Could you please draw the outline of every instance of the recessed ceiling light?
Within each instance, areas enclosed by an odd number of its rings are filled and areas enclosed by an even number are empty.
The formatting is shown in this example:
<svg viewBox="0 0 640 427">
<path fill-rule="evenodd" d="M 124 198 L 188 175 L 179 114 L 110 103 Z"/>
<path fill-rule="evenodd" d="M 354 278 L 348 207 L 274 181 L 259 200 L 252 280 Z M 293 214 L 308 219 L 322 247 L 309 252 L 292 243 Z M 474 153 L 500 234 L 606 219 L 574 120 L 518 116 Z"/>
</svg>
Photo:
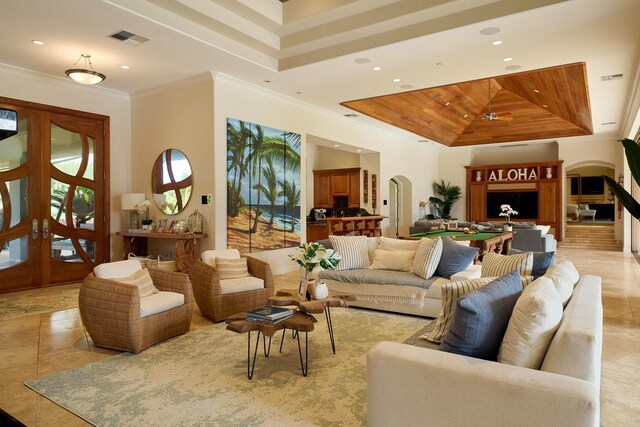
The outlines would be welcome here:
<svg viewBox="0 0 640 427">
<path fill-rule="evenodd" d="M 540 93 L 540 91 L 536 89 L 532 90 L 536 93 Z"/>
<path fill-rule="evenodd" d="M 501 31 L 500 28 L 496 27 L 489 27 L 482 29 L 480 32 L 480 34 L 485 35 L 491 35 L 496 34 Z"/>
<path fill-rule="evenodd" d="M 45 42 L 40 40 L 32 40 L 32 43 L 36 45 L 41 46 L 45 44 Z"/>
<path fill-rule="evenodd" d="M 341 145 L 337 144 L 332 145 L 335 147 L 339 147 Z"/>
<path fill-rule="evenodd" d="M 395 83 L 402 81 L 398 78 L 394 79 L 393 78 L 393 82 L 397 82 Z"/>
<path fill-rule="evenodd" d="M 513 58 L 511 57 L 505 57 L 504 59 L 503 57 L 503 62 L 509 62 L 513 60 Z"/>
<path fill-rule="evenodd" d="M 264 83 L 271 83 L 271 81 L 269 80 L 264 80 Z"/>
<path fill-rule="evenodd" d="M 374 71 L 380 71 L 382 68 L 383 67 L 377 66 L 376 66 L 371 69 Z"/>
<path fill-rule="evenodd" d="M 545 108 L 547 108 L 549 107 L 545 104 L 543 104 L 541 105 Z"/>
<path fill-rule="evenodd" d="M 410 89 L 414 87 L 414 86 L 409 84 L 406 84 L 399 86 L 404 89 Z"/>
<path fill-rule="evenodd" d="M 130 68 L 130 66 L 126 65 L 121 65 L 121 69 L 125 70 L 129 70 Z"/>
<path fill-rule="evenodd" d="M 362 149 L 357 149 L 356 152 L 362 152 Z"/>
<path fill-rule="evenodd" d="M 445 105 L 445 106 L 449 106 L 450 104 L 450 102 L 446 102 Z"/>
<path fill-rule="evenodd" d="M 512 71 L 519 70 L 517 69 L 523 68 L 519 65 L 510 65 L 506 67 L 505 66 L 505 70 Z"/>
<path fill-rule="evenodd" d="M 439 66 L 443 66 L 446 64 L 443 62 L 438 62 L 434 65 Z"/>
<path fill-rule="evenodd" d="M 368 58 L 367 58 L 361 57 L 363 58 L 359 58 L 355 59 L 355 62 L 359 64 L 365 64 L 370 62 L 372 61 Z"/>
<path fill-rule="evenodd" d="M 503 42 L 500 40 L 496 40 L 492 42 L 492 45 L 497 46 L 502 44 Z"/>
<path fill-rule="evenodd" d="M 465 118 L 469 117 L 468 116 L 468 114 L 466 114 L 462 117 Z"/>
</svg>

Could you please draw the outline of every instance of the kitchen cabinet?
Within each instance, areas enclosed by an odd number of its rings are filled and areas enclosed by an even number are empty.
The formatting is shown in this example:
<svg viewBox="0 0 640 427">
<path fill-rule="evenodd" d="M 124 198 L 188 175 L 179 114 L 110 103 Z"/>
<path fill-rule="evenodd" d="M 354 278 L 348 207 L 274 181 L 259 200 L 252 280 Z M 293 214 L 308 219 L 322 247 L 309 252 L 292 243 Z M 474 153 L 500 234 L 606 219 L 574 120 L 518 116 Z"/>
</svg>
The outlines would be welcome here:
<svg viewBox="0 0 640 427">
<path fill-rule="evenodd" d="M 307 242 L 315 242 L 319 240 L 328 239 L 328 230 L 326 222 L 313 222 L 311 223 L 307 223 L 307 229 L 306 227 L 307 233 L 306 238 Z"/>
<path fill-rule="evenodd" d="M 348 197 L 348 208 L 360 208 L 360 168 L 348 168 L 345 169 L 314 170 L 314 207 L 319 208 L 335 208 L 335 203 L 334 197 Z"/>
</svg>

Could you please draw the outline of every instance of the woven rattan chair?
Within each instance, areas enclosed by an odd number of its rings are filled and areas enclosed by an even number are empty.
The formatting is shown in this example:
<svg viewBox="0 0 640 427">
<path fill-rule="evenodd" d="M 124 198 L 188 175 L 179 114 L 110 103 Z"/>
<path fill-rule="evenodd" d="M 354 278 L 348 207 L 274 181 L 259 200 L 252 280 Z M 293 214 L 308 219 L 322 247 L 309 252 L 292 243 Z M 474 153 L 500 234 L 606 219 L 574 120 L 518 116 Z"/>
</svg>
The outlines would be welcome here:
<svg viewBox="0 0 640 427">
<path fill-rule="evenodd" d="M 197 261 L 192 271 L 191 278 L 193 286 L 194 298 L 203 315 L 216 322 L 224 320 L 230 315 L 262 307 L 268 305 L 268 298 L 274 294 L 274 285 L 272 272 L 268 263 L 251 257 L 247 257 L 248 272 L 253 276 L 262 279 L 264 287 L 259 289 L 230 293 L 226 293 L 221 287 L 221 282 L 219 274 L 216 268 L 210 265 L 210 260 L 216 257 L 227 258 L 240 258 L 239 251 L 234 250 L 206 251 L 202 254 L 202 260 Z"/>
<path fill-rule="evenodd" d="M 99 279 L 93 272 L 85 278 L 80 289 L 79 298 L 79 308 L 83 323 L 89 335 L 97 346 L 137 353 L 154 344 L 189 331 L 192 315 L 192 289 L 190 280 L 186 274 L 150 268 L 149 272 L 155 287 L 160 291 L 159 295 L 165 293 L 178 293 L 184 295 L 184 304 L 141 318 L 141 306 L 138 287 L 118 282 L 114 279 Z M 117 262 L 120 263 L 133 263 L 125 266 L 137 265 L 134 269 L 140 269 L 139 262 L 134 260 Z M 106 266 L 104 264 L 95 268 Z"/>
</svg>

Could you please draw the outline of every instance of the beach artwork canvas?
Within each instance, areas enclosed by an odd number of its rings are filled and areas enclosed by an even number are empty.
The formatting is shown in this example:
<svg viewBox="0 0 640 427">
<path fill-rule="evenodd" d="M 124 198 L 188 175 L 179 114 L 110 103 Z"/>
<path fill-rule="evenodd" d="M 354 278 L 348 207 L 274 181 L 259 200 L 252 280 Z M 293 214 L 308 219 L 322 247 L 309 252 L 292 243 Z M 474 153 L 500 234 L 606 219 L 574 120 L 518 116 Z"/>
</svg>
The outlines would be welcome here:
<svg viewBox="0 0 640 427">
<path fill-rule="evenodd" d="M 301 240 L 300 173 L 301 135 L 235 119 L 227 118 L 227 246 L 243 252 L 253 252 L 299 246 Z"/>
</svg>

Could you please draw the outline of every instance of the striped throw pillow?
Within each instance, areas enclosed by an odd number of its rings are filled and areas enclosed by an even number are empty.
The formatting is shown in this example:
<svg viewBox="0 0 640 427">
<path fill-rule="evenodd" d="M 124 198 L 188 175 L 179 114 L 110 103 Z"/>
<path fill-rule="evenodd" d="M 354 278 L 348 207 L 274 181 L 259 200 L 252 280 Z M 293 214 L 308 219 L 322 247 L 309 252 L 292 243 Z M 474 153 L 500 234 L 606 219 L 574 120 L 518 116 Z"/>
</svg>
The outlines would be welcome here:
<svg viewBox="0 0 640 427">
<path fill-rule="evenodd" d="M 481 277 L 497 277 L 505 275 L 515 270 L 518 270 L 521 276 L 531 276 L 533 268 L 533 252 L 511 255 L 502 255 L 491 252 L 487 252 L 482 260 Z"/>
<path fill-rule="evenodd" d="M 366 236 L 342 236 L 330 235 L 329 238 L 333 247 L 342 257 L 335 270 L 346 270 L 364 268 L 368 268 L 370 263 L 369 258 L 367 238 Z"/>
<path fill-rule="evenodd" d="M 148 269 L 143 269 L 129 276 L 116 279 L 117 282 L 135 286 L 139 288 L 139 293 L 140 299 L 158 293 L 159 291 L 154 285 Z"/>
<path fill-rule="evenodd" d="M 422 238 L 420 244 L 418 247 L 413 263 L 413 273 L 425 279 L 432 277 L 439 264 L 442 255 L 443 247 L 442 239 L 439 237 L 435 239 Z"/>
<path fill-rule="evenodd" d="M 448 283 L 442 286 L 441 290 L 442 300 L 442 308 L 436 320 L 436 324 L 434 330 L 422 337 L 430 342 L 440 343 L 449 331 L 458 298 L 473 290 L 477 289 L 493 281 L 496 277 L 486 277 L 477 279 L 467 280 Z"/>
<path fill-rule="evenodd" d="M 229 259 L 216 257 L 215 264 L 220 276 L 221 281 L 222 280 L 240 278 L 244 277 L 248 277 L 251 275 L 248 273 L 247 260 L 245 257 L 238 259 Z"/>
</svg>

